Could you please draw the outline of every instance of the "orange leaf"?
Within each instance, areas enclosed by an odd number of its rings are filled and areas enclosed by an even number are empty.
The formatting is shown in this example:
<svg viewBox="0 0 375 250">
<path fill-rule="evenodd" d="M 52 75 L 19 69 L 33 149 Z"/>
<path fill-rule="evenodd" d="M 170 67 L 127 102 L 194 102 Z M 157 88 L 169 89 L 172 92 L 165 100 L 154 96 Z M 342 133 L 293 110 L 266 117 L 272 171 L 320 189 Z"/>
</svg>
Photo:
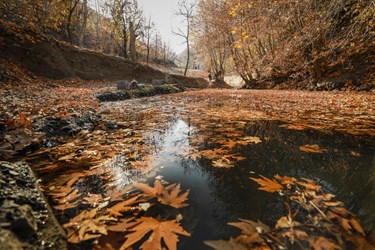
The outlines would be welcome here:
<svg viewBox="0 0 375 250">
<path fill-rule="evenodd" d="M 262 186 L 258 189 L 261 190 L 263 190 L 269 192 L 278 192 L 283 189 L 283 186 L 281 185 L 277 182 L 267 178 L 261 175 L 262 178 L 248 178 L 256 182 Z"/>
<path fill-rule="evenodd" d="M 20 121 L 20 126 L 23 127 L 27 127 L 31 125 L 31 120 L 24 115 L 25 114 L 21 112 L 19 113 Z"/>
<path fill-rule="evenodd" d="M 124 250 L 131 246 L 142 239 L 145 235 L 152 231 L 152 232 L 148 239 L 141 245 L 140 249 L 147 250 L 162 249 L 161 243 L 162 238 L 166 245 L 169 250 L 177 250 L 178 234 L 188 236 L 191 234 L 187 232 L 174 220 L 161 221 L 157 219 L 150 217 L 141 217 L 136 221 L 138 224 L 132 228 L 132 232 L 126 236 L 127 239 L 120 249 Z"/>
<path fill-rule="evenodd" d="M 160 180 L 155 180 L 154 185 L 154 187 L 150 187 L 149 185 L 140 183 L 134 183 L 133 185 L 137 188 L 143 191 L 144 195 L 150 197 L 156 197 L 160 203 L 171 206 L 177 208 L 181 208 L 187 206 L 189 205 L 183 202 L 187 201 L 187 197 L 189 193 L 189 191 L 186 192 L 180 195 L 179 196 L 180 191 L 181 193 L 180 184 L 173 184 L 166 187 L 165 187 L 161 184 Z"/>
<path fill-rule="evenodd" d="M 319 145 L 315 144 L 313 145 L 307 145 L 301 146 L 298 148 L 302 151 L 312 153 L 321 153 L 323 152 L 321 148 L 320 149 Z"/>
</svg>

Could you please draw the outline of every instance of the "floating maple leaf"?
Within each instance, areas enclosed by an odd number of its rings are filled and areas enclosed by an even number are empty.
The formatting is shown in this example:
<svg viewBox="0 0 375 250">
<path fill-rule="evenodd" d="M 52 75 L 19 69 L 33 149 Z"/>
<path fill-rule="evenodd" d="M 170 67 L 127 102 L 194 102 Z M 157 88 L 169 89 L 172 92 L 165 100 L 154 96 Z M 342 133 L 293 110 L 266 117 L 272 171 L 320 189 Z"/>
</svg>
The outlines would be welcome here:
<svg viewBox="0 0 375 250">
<path fill-rule="evenodd" d="M 246 136 L 248 137 L 244 137 L 240 139 L 239 143 L 242 144 L 246 145 L 250 144 L 254 143 L 252 144 L 257 144 L 262 142 L 262 141 L 259 137 L 251 136 Z"/>
<path fill-rule="evenodd" d="M 316 191 L 321 189 L 322 188 L 318 185 L 312 180 L 304 178 L 301 178 L 305 181 L 303 182 L 297 182 L 298 184 L 303 186 L 307 189 Z"/>
<path fill-rule="evenodd" d="M 126 235 L 126 240 L 120 249 L 124 250 L 131 246 L 142 239 L 145 235 L 152 231 L 152 232 L 148 239 L 142 244 L 140 248 L 144 250 L 149 250 L 162 249 L 162 239 L 169 250 L 177 250 L 178 234 L 188 236 L 191 234 L 187 232 L 174 220 L 160 221 L 160 219 L 156 219 L 152 217 L 142 217 L 136 220 L 137 225 L 131 229 L 132 233 Z"/>
<path fill-rule="evenodd" d="M 85 210 L 73 218 L 67 223 L 62 226 L 68 230 L 68 241 L 72 243 L 77 243 L 83 241 L 100 237 L 107 234 L 106 222 L 113 221 L 118 221 L 114 218 L 107 215 L 98 216 L 98 208 L 90 210 Z"/>
<path fill-rule="evenodd" d="M 276 180 L 280 181 L 282 184 L 286 185 L 290 184 L 294 184 L 298 181 L 296 179 L 292 177 L 284 176 L 274 175 L 276 176 L 274 176 Z"/>
<path fill-rule="evenodd" d="M 267 250 L 271 248 L 266 245 L 266 241 L 261 237 L 260 232 L 265 233 L 269 232 L 270 230 L 268 226 L 260 222 L 255 222 L 253 221 L 240 219 L 240 222 L 231 222 L 227 224 L 239 228 L 241 231 L 241 235 L 235 238 L 232 238 L 228 241 L 221 240 L 215 241 L 205 241 L 204 243 L 209 246 L 217 250 L 223 250 L 232 249 L 239 250 L 254 249 L 258 249 Z"/>
<path fill-rule="evenodd" d="M 263 176 L 260 177 L 262 178 L 249 178 L 252 180 L 256 182 L 261 186 L 259 189 L 259 190 L 263 190 L 269 192 L 278 192 L 283 189 L 283 186 L 281 185 L 276 181 L 274 181 L 270 179 Z"/>
<path fill-rule="evenodd" d="M 299 149 L 302 151 L 312 153 L 323 153 L 323 149 L 320 148 L 319 145 L 316 144 L 310 145 L 307 144 L 307 145 L 300 146 Z"/>
<path fill-rule="evenodd" d="M 217 168 L 233 168 L 234 166 L 233 162 L 226 158 L 227 157 L 223 157 L 217 160 L 213 160 L 212 162 L 212 165 Z"/>
<path fill-rule="evenodd" d="M 188 193 L 189 195 L 189 190 L 184 193 L 180 195 L 179 194 L 181 191 L 180 184 L 172 184 L 166 187 L 163 186 L 160 180 L 155 180 L 154 185 L 154 187 L 150 187 L 149 185 L 141 183 L 134 183 L 133 185 L 144 193 L 145 196 L 152 197 L 156 197 L 160 203 L 171 206 L 177 208 L 181 208 L 189 205 L 185 203 L 184 203 L 187 199 Z"/>
<path fill-rule="evenodd" d="M 123 214 L 124 213 L 128 211 L 134 210 L 135 206 L 136 203 L 143 202 L 139 200 L 138 201 L 139 195 L 136 195 L 116 204 L 109 208 L 108 207 L 108 211 L 111 215 L 116 216 L 122 216 Z"/>
</svg>

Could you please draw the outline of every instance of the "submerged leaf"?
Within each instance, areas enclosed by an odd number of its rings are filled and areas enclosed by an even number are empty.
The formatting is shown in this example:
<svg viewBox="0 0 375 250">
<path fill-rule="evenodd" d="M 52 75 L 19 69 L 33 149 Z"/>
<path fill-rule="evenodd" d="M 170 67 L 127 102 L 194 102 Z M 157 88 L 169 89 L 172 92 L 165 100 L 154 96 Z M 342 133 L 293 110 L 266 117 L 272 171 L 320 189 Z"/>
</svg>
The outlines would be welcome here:
<svg viewBox="0 0 375 250">
<path fill-rule="evenodd" d="M 204 243 L 210 247 L 211 247 L 216 250 L 247 250 L 248 248 L 237 241 L 234 239 L 232 238 L 228 241 L 223 240 L 213 241 L 204 241 Z"/>
</svg>

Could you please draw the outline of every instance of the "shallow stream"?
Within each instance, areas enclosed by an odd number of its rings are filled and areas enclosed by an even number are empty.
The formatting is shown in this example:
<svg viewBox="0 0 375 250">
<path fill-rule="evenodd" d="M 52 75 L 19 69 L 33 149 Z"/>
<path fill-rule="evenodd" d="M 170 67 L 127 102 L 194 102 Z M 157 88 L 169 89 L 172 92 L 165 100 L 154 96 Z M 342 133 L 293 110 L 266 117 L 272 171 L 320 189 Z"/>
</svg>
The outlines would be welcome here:
<svg viewBox="0 0 375 250">
<path fill-rule="evenodd" d="M 187 121 L 177 119 L 170 123 L 170 127 L 165 134 L 156 139 L 159 148 L 155 162 L 155 167 L 160 170 L 156 173 L 171 183 L 181 183 L 183 190 L 190 189 L 189 206 L 182 211 L 184 217 L 183 225 L 192 235 L 181 243 L 182 249 L 211 249 L 202 243 L 206 240 L 227 239 L 231 236 L 235 236 L 238 232 L 226 224 L 239 218 L 254 220 L 260 220 L 270 225 L 274 225 L 276 221 L 285 211 L 277 195 L 258 190 L 258 185 L 254 182 L 249 180 L 249 177 L 255 177 L 259 174 L 269 177 L 277 174 L 302 178 L 309 178 L 321 185 L 326 192 L 336 194 L 338 200 L 343 201 L 350 210 L 359 216 L 366 230 L 374 230 L 375 217 L 375 146 L 373 138 L 359 137 L 337 133 L 307 130 L 301 131 L 294 131 L 281 127 L 282 123 L 275 121 L 269 121 L 247 122 L 242 128 L 242 136 L 258 137 L 262 142 L 255 144 L 243 145 L 233 148 L 235 152 L 247 159 L 236 162 L 232 168 L 216 168 L 207 160 L 194 160 L 188 157 L 181 156 L 181 152 L 194 151 L 196 146 L 190 145 L 190 141 L 202 135 L 190 127 Z M 210 141 L 211 138 L 225 138 L 226 134 L 212 128 L 212 137 L 206 138 L 204 144 L 206 149 L 218 146 Z M 313 153 L 300 150 L 302 145 L 318 145 L 322 149 L 322 153 Z M 154 182 L 152 177 L 149 181 Z"/>
</svg>

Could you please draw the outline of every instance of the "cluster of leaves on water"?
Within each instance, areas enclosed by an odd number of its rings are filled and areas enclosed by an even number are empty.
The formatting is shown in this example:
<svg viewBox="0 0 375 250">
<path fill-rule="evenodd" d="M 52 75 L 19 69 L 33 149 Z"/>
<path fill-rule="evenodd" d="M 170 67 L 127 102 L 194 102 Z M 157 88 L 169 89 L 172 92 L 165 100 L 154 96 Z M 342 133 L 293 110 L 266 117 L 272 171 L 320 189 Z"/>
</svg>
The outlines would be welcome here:
<svg viewBox="0 0 375 250">
<path fill-rule="evenodd" d="M 298 180 L 292 177 L 275 175 L 273 180 L 263 176 L 259 178 L 249 178 L 259 184 L 261 190 L 272 193 L 277 193 L 282 196 L 285 207 L 286 214 L 278 219 L 275 226 L 272 228 L 259 221 L 254 221 L 241 219 L 237 222 L 232 222 L 228 224 L 241 230 L 241 234 L 238 236 L 229 240 L 208 241 L 204 242 L 216 250 L 233 249 L 344 249 L 352 248 L 361 249 L 375 249 L 365 238 L 365 233 L 356 216 L 345 208 L 343 203 L 334 199 L 334 195 L 329 193 L 325 193 L 320 186 L 310 179 L 306 179 Z"/>
<path fill-rule="evenodd" d="M 142 249 L 161 249 L 164 243 L 170 249 L 176 249 L 179 235 L 191 236 L 190 234 L 181 227 L 180 222 L 183 218 L 178 209 L 189 205 L 186 203 L 189 191 L 181 192 L 180 184 L 162 185 L 166 182 L 157 178 L 153 187 L 143 183 L 136 183 L 132 186 L 129 185 L 120 190 L 114 190 L 110 188 L 103 194 L 94 194 L 88 193 L 86 196 L 78 195 L 77 190 L 73 186 L 79 186 L 80 181 L 84 181 L 84 174 L 75 177 L 67 182 L 63 190 L 60 190 L 54 194 L 54 199 L 58 200 L 63 203 L 54 207 L 55 209 L 63 211 L 69 209 L 81 206 L 80 212 L 62 226 L 68 230 L 68 241 L 73 243 L 102 238 L 94 243 L 96 248 L 106 247 L 112 249 L 111 243 L 106 242 L 107 235 L 115 233 L 122 235 L 123 243 L 120 249 L 127 249 L 136 243 L 141 242 Z M 174 218 L 164 218 L 157 214 L 159 210 L 168 209 L 163 206 L 170 207 Z M 148 240 L 143 240 L 145 236 Z"/>
</svg>

